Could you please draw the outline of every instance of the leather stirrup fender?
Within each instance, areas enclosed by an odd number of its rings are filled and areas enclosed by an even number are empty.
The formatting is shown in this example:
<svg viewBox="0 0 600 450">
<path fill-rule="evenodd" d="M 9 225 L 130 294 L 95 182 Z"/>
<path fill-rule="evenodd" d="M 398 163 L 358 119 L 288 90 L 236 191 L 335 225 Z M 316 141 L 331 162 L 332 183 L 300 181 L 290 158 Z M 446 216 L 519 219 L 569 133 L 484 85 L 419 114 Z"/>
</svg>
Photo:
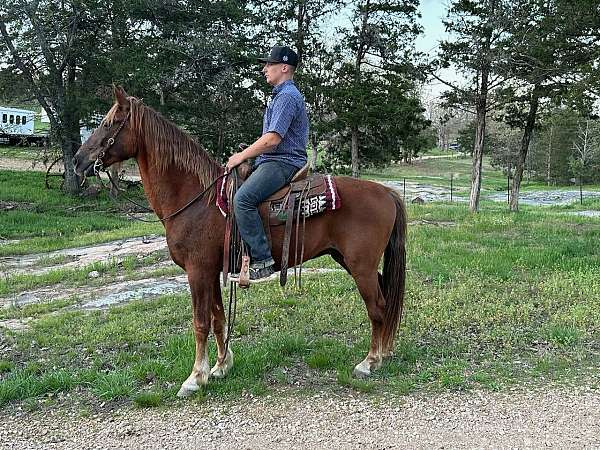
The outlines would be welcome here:
<svg viewBox="0 0 600 450">
<path fill-rule="evenodd" d="M 282 287 L 286 285 L 287 279 L 287 273 L 289 254 L 289 247 L 291 236 L 292 225 L 294 217 L 294 208 L 296 197 L 295 193 L 290 193 L 288 197 L 286 209 L 286 214 L 287 214 L 285 226 L 284 237 L 282 251 L 281 263 L 280 280 L 280 284 Z"/>
</svg>

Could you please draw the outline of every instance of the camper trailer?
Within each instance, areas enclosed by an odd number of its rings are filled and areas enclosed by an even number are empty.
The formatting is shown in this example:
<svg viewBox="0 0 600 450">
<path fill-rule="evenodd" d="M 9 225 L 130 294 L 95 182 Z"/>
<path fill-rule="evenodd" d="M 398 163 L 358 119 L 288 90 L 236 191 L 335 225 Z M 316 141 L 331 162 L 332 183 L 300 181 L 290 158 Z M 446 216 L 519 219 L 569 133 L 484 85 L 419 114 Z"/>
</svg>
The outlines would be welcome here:
<svg viewBox="0 0 600 450">
<path fill-rule="evenodd" d="M 47 134 L 38 134 L 34 132 L 34 122 L 35 112 L 28 110 L 0 106 L 0 144 L 19 145 L 43 144 L 47 139 Z"/>
</svg>

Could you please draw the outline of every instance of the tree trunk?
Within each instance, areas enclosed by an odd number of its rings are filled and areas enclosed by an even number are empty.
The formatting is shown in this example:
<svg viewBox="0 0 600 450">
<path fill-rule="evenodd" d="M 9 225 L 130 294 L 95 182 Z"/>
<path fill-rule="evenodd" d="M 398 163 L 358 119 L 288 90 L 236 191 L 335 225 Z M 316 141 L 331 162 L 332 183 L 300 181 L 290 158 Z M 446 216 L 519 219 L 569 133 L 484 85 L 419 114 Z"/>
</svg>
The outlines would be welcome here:
<svg viewBox="0 0 600 450">
<path fill-rule="evenodd" d="M 529 104 L 530 108 L 528 113 L 525 127 L 521 143 L 520 151 L 513 179 L 513 183 L 511 192 L 510 209 L 512 211 L 518 211 L 519 193 L 526 159 L 529 146 L 535 123 L 539 102 L 539 93 L 537 85 L 531 95 Z"/>
<path fill-rule="evenodd" d="M 223 156 L 224 154 L 224 149 L 225 145 L 224 138 L 225 140 L 224 134 L 224 130 L 222 126 L 219 126 L 218 130 L 217 139 L 217 151 L 220 158 L 222 154 Z M 221 124 L 226 123 L 225 121 L 222 121 Z"/>
<path fill-rule="evenodd" d="M 477 98 L 476 113 L 476 132 L 472 160 L 471 189 L 470 194 L 469 207 L 471 212 L 477 212 L 479 207 L 482 173 L 482 163 L 485 140 L 486 119 L 487 111 L 488 79 L 489 72 L 487 67 L 481 71 L 481 87 Z"/>
<path fill-rule="evenodd" d="M 547 185 L 550 186 L 551 178 L 551 160 L 552 150 L 553 132 L 554 128 L 553 124 L 551 124 L 550 131 L 550 136 L 549 143 L 547 148 L 546 171 Z"/>
<path fill-rule="evenodd" d="M 78 122 L 77 125 L 77 132 L 69 131 L 65 130 L 65 133 L 60 137 L 61 142 L 60 143 L 62 151 L 65 172 L 64 173 L 64 189 L 66 192 L 74 195 L 79 193 L 81 189 L 80 185 L 81 181 L 79 177 L 75 172 L 72 160 L 74 156 L 81 144 L 80 140 Z"/>
<path fill-rule="evenodd" d="M 71 62 L 68 66 L 67 71 L 67 77 L 65 93 L 64 108 L 59 136 L 62 151 L 65 173 L 64 186 L 64 190 L 72 195 L 80 193 L 81 189 L 81 181 L 79 176 L 75 173 L 74 166 L 72 161 L 75 154 L 81 145 L 79 115 L 77 110 L 73 87 L 75 83 L 76 71 L 75 63 Z"/>
<path fill-rule="evenodd" d="M 358 129 L 353 127 L 351 131 L 352 133 L 351 156 L 351 160 L 352 176 L 357 179 L 359 175 L 359 164 L 358 141 Z"/>
<path fill-rule="evenodd" d="M 318 147 L 318 141 L 319 141 L 317 133 L 312 133 L 311 138 L 311 144 L 312 150 L 310 156 L 309 163 L 310 171 L 315 172 L 317 167 Z"/>
</svg>

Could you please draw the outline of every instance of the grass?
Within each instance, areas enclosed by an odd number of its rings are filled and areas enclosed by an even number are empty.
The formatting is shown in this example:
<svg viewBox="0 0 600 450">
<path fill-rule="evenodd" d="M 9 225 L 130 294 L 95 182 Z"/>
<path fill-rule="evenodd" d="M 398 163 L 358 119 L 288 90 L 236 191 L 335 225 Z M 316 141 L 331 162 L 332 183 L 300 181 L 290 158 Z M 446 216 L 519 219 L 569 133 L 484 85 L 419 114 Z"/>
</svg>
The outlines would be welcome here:
<svg viewBox="0 0 600 450">
<path fill-rule="evenodd" d="M 427 184 L 440 187 L 450 188 L 450 182 L 451 178 L 457 196 L 468 196 L 471 184 L 472 160 L 468 155 L 454 158 L 415 160 L 411 165 L 401 164 L 392 165 L 386 168 L 375 171 L 367 171 L 363 174 L 363 178 L 385 181 L 395 180 L 401 181 L 405 178 L 407 182 Z M 484 157 L 482 173 L 482 191 L 490 193 L 497 192 L 507 192 L 507 182 L 506 175 L 499 170 L 491 166 L 489 157 Z M 579 187 L 574 185 L 564 186 L 548 186 L 545 182 L 529 180 L 526 176 L 521 185 L 521 191 L 525 192 L 533 190 L 575 190 Z M 584 190 L 597 190 L 598 186 L 588 185 Z"/>
<path fill-rule="evenodd" d="M 0 145 L 0 157 L 7 157 L 17 159 L 32 161 L 32 162 L 41 159 L 41 155 L 44 153 L 44 148 L 40 147 L 11 146 Z"/>
<path fill-rule="evenodd" d="M 44 174 L 34 172 L 0 171 L 0 201 L 21 203 L 27 205 L 26 209 L 20 208 L 3 211 L 0 215 L 0 235 L 3 239 L 18 240 L 0 246 L 0 256 L 16 255 L 40 252 L 46 252 L 63 248 L 95 244 L 129 237 L 165 233 L 161 223 L 146 223 L 129 220 L 125 215 L 114 212 L 115 206 L 103 192 L 97 199 L 66 196 L 58 190 L 47 190 L 44 186 Z M 141 191 L 133 194 L 139 198 L 143 195 Z"/>
<path fill-rule="evenodd" d="M 399 330 L 394 357 L 367 381 L 351 377 L 352 367 L 363 359 L 369 348 L 370 328 L 364 305 L 351 278 L 342 271 L 305 277 L 303 291 L 282 290 L 276 282 L 254 286 L 248 291 L 240 292 L 237 321 L 232 343 L 236 365 L 224 380 L 212 380 L 196 397 L 236 398 L 246 392 L 259 395 L 281 389 L 306 389 L 353 390 L 367 394 L 407 394 L 415 392 L 462 391 L 477 388 L 500 390 L 516 385 L 583 382 L 597 376 L 600 366 L 600 252 L 598 219 L 567 215 L 580 206 L 542 208 L 524 207 L 517 215 L 507 212 L 504 205 L 483 201 L 481 214 L 471 215 L 464 204 L 441 204 L 409 205 L 408 278 L 405 315 Z M 194 357 L 190 295 L 166 295 L 150 301 L 137 301 L 105 311 L 63 311 L 75 299 L 0 311 L 0 319 L 34 317 L 26 331 L 4 334 L 7 349 L 0 353 L 0 405 L 21 401 L 25 405 L 48 394 L 80 389 L 99 402 L 128 401 L 141 408 L 172 404 L 179 385 L 189 374 Z M 80 209 L 73 211 L 73 222 L 60 224 L 49 221 L 44 227 L 48 234 L 47 247 L 74 244 L 90 233 L 76 228 L 96 213 Z M 35 284 L 90 283 L 84 275 L 90 269 L 69 271 L 43 278 L 7 278 L 0 288 L 15 293 Z M 29 195 L 1 190 L 0 198 L 11 195 L 40 206 L 39 216 L 57 217 L 71 199 L 32 190 Z M 144 231 L 115 214 L 95 215 L 103 239 Z M 40 250 L 39 229 L 33 226 L 20 247 L 9 244 L 0 247 L 6 256 Z M 102 267 L 106 281 L 118 273 L 134 278 L 144 264 L 129 260 L 124 264 Z M 311 267 L 338 267 L 329 257 L 322 257 L 307 264 Z M 434 176 L 439 160 L 430 160 L 427 176 Z M 103 207 L 102 200 L 89 201 L 90 206 Z M 42 265 L 62 262 L 48 257 Z M 210 354 L 213 362 L 216 351 L 211 341 Z M 21 180 L 40 180 L 25 174 Z M 39 198 L 48 195 L 48 204 Z"/>
<path fill-rule="evenodd" d="M 409 251 L 410 268 L 405 318 L 399 332 L 395 357 L 368 381 L 351 378 L 351 368 L 365 356 L 369 343 L 369 327 L 365 309 L 350 277 L 342 273 L 328 273 L 306 279 L 304 292 L 284 291 L 275 283 L 256 286 L 240 295 L 239 315 L 233 347 L 237 364 L 225 380 L 211 381 L 200 396 L 235 397 L 246 391 L 257 393 L 269 392 L 273 387 L 306 382 L 303 375 L 294 375 L 295 368 L 305 366 L 318 386 L 378 393 L 386 392 L 407 393 L 418 391 L 465 390 L 480 387 L 497 390 L 517 383 L 566 382 L 595 373 L 600 365 L 597 344 L 600 334 L 600 253 L 596 244 L 599 233 L 591 220 L 532 210 L 514 216 L 490 205 L 485 214 L 469 215 L 464 207 L 445 205 L 411 206 L 411 219 L 428 218 L 428 223 L 410 228 Z M 140 301 L 104 312 L 85 313 L 76 311 L 38 318 L 27 332 L 12 335 L 12 366 L 1 375 L 0 403 L 25 398 L 52 389 L 70 390 L 75 386 L 86 386 L 99 400 L 129 399 L 140 407 L 156 400 L 145 400 L 146 392 L 154 393 L 161 403 L 170 402 L 178 386 L 189 374 L 195 349 L 190 327 L 190 303 L 188 295 L 166 296 L 150 302 Z M 29 361 L 37 361 L 42 347 L 46 361 L 32 368 Z M 453 227 L 438 227 L 432 223 L 439 220 L 456 222 Z M 331 261 L 324 257 L 312 264 L 330 267 Z M 21 390 L 25 382 L 33 384 L 24 395 Z"/>
</svg>

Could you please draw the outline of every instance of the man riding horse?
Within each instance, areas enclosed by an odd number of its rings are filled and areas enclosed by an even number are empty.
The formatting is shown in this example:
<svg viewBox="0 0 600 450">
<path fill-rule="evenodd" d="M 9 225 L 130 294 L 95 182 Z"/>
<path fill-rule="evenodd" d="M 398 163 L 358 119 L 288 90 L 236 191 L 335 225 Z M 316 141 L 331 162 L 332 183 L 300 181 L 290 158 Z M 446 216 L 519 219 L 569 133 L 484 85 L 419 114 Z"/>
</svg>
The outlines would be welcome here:
<svg viewBox="0 0 600 450">
<path fill-rule="evenodd" d="M 250 248 L 251 261 L 250 270 L 250 279 L 255 280 L 268 277 L 274 273 L 274 262 L 258 209 L 258 205 L 290 181 L 294 174 L 306 164 L 307 158 L 306 148 L 308 140 L 309 125 L 304 99 L 293 81 L 294 73 L 298 63 L 298 56 L 291 48 L 283 46 L 274 46 L 268 57 L 259 59 L 264 65 L 262 71 L 268 83 L 273 86 L 272 97 L 264 113 L 262 136 L 251 145 L 230 157 L 227 163 L 227 170 L 231 170 L 248 159 L 256 157 L 253 172 L 236 193 L 234 200 L 234 211 L 241 237 Z"/>
</svg>

